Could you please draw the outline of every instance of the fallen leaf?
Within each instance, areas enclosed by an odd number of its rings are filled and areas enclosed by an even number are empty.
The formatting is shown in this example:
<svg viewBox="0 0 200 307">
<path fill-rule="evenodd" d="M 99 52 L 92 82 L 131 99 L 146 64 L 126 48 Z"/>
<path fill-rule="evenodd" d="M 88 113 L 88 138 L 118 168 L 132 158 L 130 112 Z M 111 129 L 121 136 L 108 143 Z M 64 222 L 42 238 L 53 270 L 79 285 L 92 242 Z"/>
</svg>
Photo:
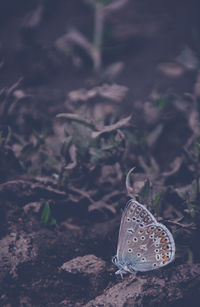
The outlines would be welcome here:
<svg viewBox="0 0 200 307">
<path fill-rule="evenodd" d="M 104 126 L 101 130 L 96 132 L 92 132 L 92 138 L 96 138 L 98 137 L 102 134 L 111 132 L 128 125 L 128 123 L 130 120 L 132 116 L 129 116 L 120 120 L 114 124 L 106 126 Z"/>
<path fill-rule="evenodd" d="M 84 119 L 78 115 L 73 113 L 61 113 L 56 115 L 56 118 L 61 118 L 69 120 L 78 122 L 79 123 L 92 129 L 93 130 L 95 130 L 95 126 L 90 122 Z"/>
</svg>

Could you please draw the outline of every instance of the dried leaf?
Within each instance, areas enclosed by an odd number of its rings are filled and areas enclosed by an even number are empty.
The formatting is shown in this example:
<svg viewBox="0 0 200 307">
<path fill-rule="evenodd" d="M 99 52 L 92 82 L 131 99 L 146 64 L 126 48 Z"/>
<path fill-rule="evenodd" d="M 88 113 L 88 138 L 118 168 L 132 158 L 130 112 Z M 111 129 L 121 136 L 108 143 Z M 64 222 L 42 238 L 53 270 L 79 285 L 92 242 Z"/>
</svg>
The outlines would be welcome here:
<svg viewBox="0 0 200 307">
<path fill-rule="evenodd" d="M 68 96 L 70 100 L 75 102 L 78 101 L 87 101 L 94 98 L 99 96 L 104 98 L 118 102 L 120 102 L 125 96 L 128 90 L 129 89 L 125 86 L 116 84 L 109 85 L 111 84 L 104 84 L 101 86 L 95 87 L 89 90 L 87 90 L 84 88 L 80 88 L 80 89 L 69 92 Z"/>
<path fill-rule="evenodd" d="M 73 144 L 72 144 L 69 149 L 69 154 L 72 162 L 70 163 L 66 166 L 65 167 L 64 169 L 67 170 L 75 168 L 77 165 L 77 150 L 75 145 Z"/>
<path fill-rule="evenodd" d="M 92 138 L 96 138 L 103 134 L 103 133 L 107 133 L 111 132 L 128 125 L 129 120 L 130 122 L 131 116 L 129 116 L 120 120 L 116 123 L 108 126 L 104 126 L 100 131 L 96 132 L 92 132 Z"/>
<path fill-rule="evenodd" d="M 124 98 L 128 90 L 128 88 L 126 86 L 114 84 L 110 85 L 109 84 L 105 84 L 98 88 L 99 95 L 102 97 L 119 102 Z"/>
<path fill-rule="evenodd" d="M 185 46 L 185 48 L 181 51 L 180 55 L 176 58 L 177 61 L 183 65 L 188 69 L 190 70 L 197 69 L 199 65 L 199 60 L 197 56 L 194 51 L 187 46 Z"/>
<path fill-rule="evenodd" d="M 176 160 L 173 160 L 170 166 L 171 170 L 166 172 L 163 172 L 162 175 L 163 176 L 167 177 L 172 175 L 178 172 L 182 164 L 183 160 L 183 158 L 182 157 L 178 157 L 176 158 L 174 159 Z"/>
<path fill-rule="evenodd" d="M 181 64 L 173 62 L 167 62 L 165 63 L 160 63 L 157 68 L 157 69 L 165 75 L 169 77 L 174 77 L 172 78 L 180 77 L 184 72 L 184 68 Z"/>
<path fill-rule="evenodd" d="M 43 10 L 43 6 L 41 5 L 38 6 L 38 7 L 29 13 L 28 14 L 25 18 L 24 22 L 24 26 L 30 28 L 34 28 L 38 26 L 39 26 L 40 23 L 42 19 Z"/>
<path fill-rule="evenodd" d="M 73 113 L 61 113 L 56 115 L 56 118 L 61 118 L 69 120 L 78 122 L 78 123 L 90 128 L 90 129 L 95 130 L 95 126 L 90 122 L 84 119 L 78 115 Z"/>
</svg>

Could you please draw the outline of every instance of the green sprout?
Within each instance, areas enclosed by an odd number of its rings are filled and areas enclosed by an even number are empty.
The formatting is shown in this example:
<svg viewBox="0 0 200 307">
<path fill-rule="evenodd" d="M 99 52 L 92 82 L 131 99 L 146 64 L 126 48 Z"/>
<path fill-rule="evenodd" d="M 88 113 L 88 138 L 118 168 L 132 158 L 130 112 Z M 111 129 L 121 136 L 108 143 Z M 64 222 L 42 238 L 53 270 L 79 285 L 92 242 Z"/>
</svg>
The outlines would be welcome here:
<svg viewBox="0 0 200 307">
<path fill-rule="evenodd" d="M 49 203 L 45 203 L 43 208 L 42 210 L 41 219 L 41 223 L 45 226 L 55 226 L 56 224 L 56 219 L 52 217 L 51 209 Z"/>
</svg>

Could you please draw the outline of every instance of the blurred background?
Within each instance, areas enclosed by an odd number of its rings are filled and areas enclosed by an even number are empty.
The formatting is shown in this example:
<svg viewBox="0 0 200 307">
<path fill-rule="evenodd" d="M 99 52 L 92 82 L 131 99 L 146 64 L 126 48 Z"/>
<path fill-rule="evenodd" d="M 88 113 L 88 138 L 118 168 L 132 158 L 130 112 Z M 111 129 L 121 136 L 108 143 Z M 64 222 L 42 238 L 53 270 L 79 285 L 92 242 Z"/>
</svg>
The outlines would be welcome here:
<svg viewBox="0 0 200 307">
<path fill-rule="evenodd" d="M 200 163 L 200 24 L 199 13 L 200 5 L 198 0 L 147 0 L 22 0 L 14 1 L 0 1 L 0 208 L 2 213 L 0 217 L 0 245 L 4 251 L 0 259 L 1 305 L 14 304 L 30 306 L 47 306 L 50 299 L 55 306 L 74 306 L 74 302 L 85 303 L 101 293 L 106 286 L 113 284 L 113 269 L 110 260 L 115 253 L 121 213 L 130 194 L 145 205 L 172 231 L 177 247 L 175 266 L 183 264 L 194 265 L 200 262 L 200 253 L 195 244 L 199 239 Z M 70 271 L 61 274 L 58 268 L 66 261 L 90 254 L 104 260 L 102 272 L 101 279 L 96 281 L 89 274 L 89 282 L 83 282 L 89 273 L 84 270 L 84 262 L 99 263 L 97 258 L 77 260 L 83 267 L 75 278 Z M 127 172 L 134 166 L 136 167 L 128 185 L 125 185 Z M 16 291 L 12 299 L 9 294 L 11 285 Z M 19 246 L 23 249 L 21 254 L 16 253 Z M 77 284 L 81 273 L 85 277 Z M 61 280 L 54 286 L 53 279 Z M 67 293 L 58 289 L 71 289 Z M 60 291 L 50 291 L 52 287 Z M 60 304 L 65 298 L 67 303 Z M 98 269 L 94 274 L 99 275 Z"/>
</svg>

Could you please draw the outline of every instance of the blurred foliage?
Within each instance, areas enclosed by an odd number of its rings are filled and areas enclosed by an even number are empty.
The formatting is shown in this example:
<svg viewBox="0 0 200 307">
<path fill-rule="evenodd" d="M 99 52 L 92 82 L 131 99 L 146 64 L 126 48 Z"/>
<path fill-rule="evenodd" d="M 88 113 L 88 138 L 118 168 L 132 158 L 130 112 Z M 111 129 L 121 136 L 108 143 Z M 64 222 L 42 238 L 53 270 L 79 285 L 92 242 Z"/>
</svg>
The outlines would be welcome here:
<svg viewBox="0 0 200 307">
<path fill-rule="evenodd" d="M 138 180 L 139 185 L 135 194 L 140 198 L 141 203 L 152 206 L 157 215 L 169 220 L 177 229 L 176 236 L 178 241 L 183 233 L 192 235 L 194 229 L 198 229 L 200 191 L 200 136 L 198 122 L 193 115 L 197 107 L 196 101 L 192 109 L 190 100 L 166 94 L 158 94 L 149 101 L 141 105 L 136 119 L 129 116 L 123 118 L 116 103 L 121 103 L 126 89 L 123 88 L 123 95 L 112 87 L 112 102 L 108 102 L 109 86 L 97 87 L 88 91 L 74 91 L 67 102 L 67 113 L 58 113 L 55 120 L 50 119 L 46 124 L 27 130 L 27 120 L 24 120 L 28 114 L 29 106 L 20 103 L 16 113 L 16 104 L 14 91 L 19 84 L 15 84 L 14 88 L 5 90 L 3 96 L 4 105 L 2 114 L 6 114 L 0 132 L 1 177 L 2 182 L 22 174 L 31 177 L 40 176 L 45 177 L 67 193 L 72 201 L 86 203 L 89 209 L 113 215 L 121 201 L 118 196 L 106 198 L 107 194 L 120 191 L 124 189 L 123 181 L 127 170 L 134 165 L 137 174 L 145 174 L 145 178 Z M 46 202 L 42 208 L 41 217 L 41 223 L 47 227 L 56 225 L 56 221 L 52 216 L 50 204 Z M 177 124 L 179 119 L 180 134 L 173 129 L 173 124 Z M 183 132 L 186 128 L 189 132 L 186 136 Z M 175 147 L 177 143 L 181 150 L 177 151 Z M 191 261 L 191 257 L 188 253 L 185 257 Z M 84 92 L 84 101 L 80 99 Z M 103 96 L 106 90 L 107 97 Z M 169 153 L 171 157 L 167 161 Z M 135 185 L 132 189 L 135 193 Z M 184 184 L 181 179 L 185 179 Z"/>
</svg>

